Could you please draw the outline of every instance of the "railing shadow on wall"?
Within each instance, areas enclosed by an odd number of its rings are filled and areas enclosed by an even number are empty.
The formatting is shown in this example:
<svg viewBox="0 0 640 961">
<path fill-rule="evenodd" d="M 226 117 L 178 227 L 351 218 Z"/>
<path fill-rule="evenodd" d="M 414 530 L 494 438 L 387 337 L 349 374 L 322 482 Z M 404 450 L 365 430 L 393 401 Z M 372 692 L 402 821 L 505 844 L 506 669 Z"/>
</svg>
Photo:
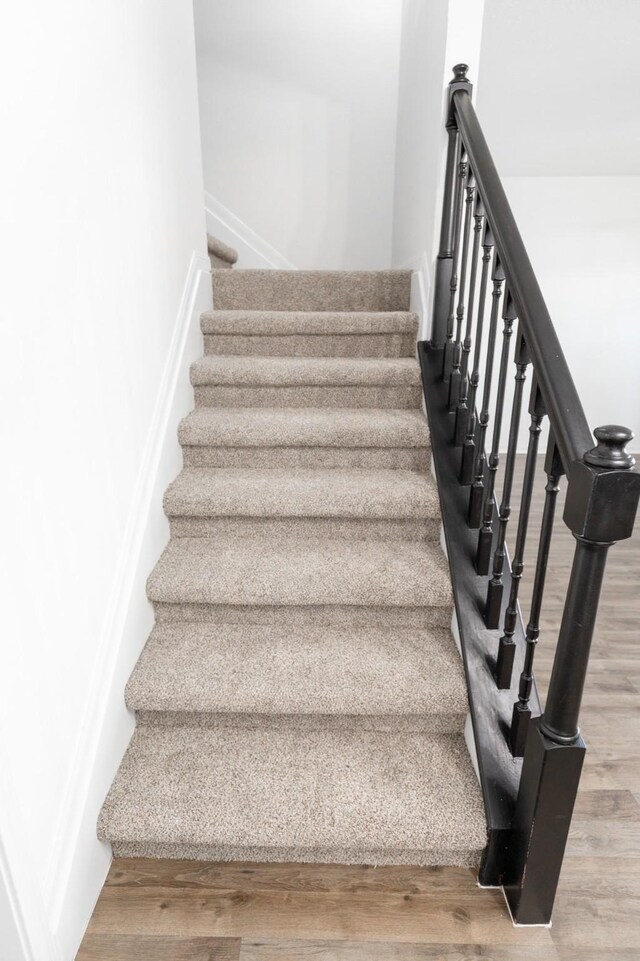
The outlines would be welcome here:
<svg viewBox="0 0 640 961">
<path fill-rule="evenodd" d="M 549 924 L 586 748 L 577 725 L 608 550 L 617 541 L 631 536 L 640 494 L 640 476 L 625 446 L 634 437 L 627 428 L 612 425 L 596 428 L 593 437 L 552 322 L 472 104 L 466 64 L 454 66 L 447 123 L 448 145 L 439 255 L 437 260 L 431 340 L 418 345 L 446 540 L 488 827 L 488 842 L 480 871 L 480 884 L 503 886 L 514 921 L 521 924 Z M 576 542 L 546 702 L 542 709 L 533 671 L 559 481 L 565 474 L 568 482 L 563 518 Z M 545 418 L 549 433 L 545 459 L 546 487 L 528 619 L 525 627 L 518 604 L 539 440 Z M 518 437 L 527 378 L 530 371 L 528 444 L 512 562 L 506 550 Z M 512 345 L 514 350 L 515 378 L 510 412 L 504 411 Z M 506 456 L 499 452 L 504 415 L 510 419 Z"/>
</svg>

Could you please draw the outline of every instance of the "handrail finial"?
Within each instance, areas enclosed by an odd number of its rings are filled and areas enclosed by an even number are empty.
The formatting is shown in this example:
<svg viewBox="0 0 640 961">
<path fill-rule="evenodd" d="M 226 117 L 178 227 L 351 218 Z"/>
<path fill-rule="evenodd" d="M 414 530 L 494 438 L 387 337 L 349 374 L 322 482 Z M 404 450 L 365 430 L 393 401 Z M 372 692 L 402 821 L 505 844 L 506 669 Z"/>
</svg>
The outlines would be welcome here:
<svg viewBox="0 0 640 961">
<path fill-rule="evenodd" d="M 473 86 L 469 80 L 467 75 L 469 67 L 464 63 L 458 63 L 453 68 L 453 77 L 449 83 L 448 87 L 449 91 L 449 110 L 447 122 L 447 127 L 456 127 L 453 111 L 453 97 L 456 92 L 465 92 L 472 96 Z"/>
<path fill-rule="evenodd" d="M 469 68 L 467 64 L 463 63 L 459 63 L 452 68 L 454 76 L 450 83 L 463 82 L 469 83 L 467 75 Z"/>
<path fill-rule="evenodd" d="M 585 453 L 584 462 L 592 466 L 611 469 L 631 469 L 635 463 L 634 457 L 625 449 L 627 444 L 633 439 L 633 432 L 627 428 L 617 425 L 606 425 L 596 428 L 593 432 L 597 442 L 597 446 Z"/>
</svg>

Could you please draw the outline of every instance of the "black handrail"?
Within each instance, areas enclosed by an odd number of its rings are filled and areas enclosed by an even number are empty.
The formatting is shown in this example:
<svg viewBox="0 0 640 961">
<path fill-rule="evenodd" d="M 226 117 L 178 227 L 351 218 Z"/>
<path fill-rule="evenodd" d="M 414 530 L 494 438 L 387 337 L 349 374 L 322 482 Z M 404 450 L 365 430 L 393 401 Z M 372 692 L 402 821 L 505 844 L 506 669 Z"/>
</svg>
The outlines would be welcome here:
<svg viewBox="0 0 640 961">
<path fill-rule="evenodd" d="M 508 285 L 527 338 L 528 345 L 565 469 L 575 460 L 581 460 L 584 454 L 592 445 L 592 435 L 577 391 L 523 241 L 471 100 L 471 85 L 466 78 L 466 65 L 458 65 L 454 70 L 455 78 L 451 85 L 451 116 L 449 126 L 461 140 L 482 199 Z M 440 257 L 451 257 L 454 219 L 445 216 L 442 221 Z M 445 187 L 445 210 L 451 207 L 452 177 L 449 169 Z M 440 327 L 432 332 L 432 344 L 443 347 L 445 331 Z M 449 166 L 454 164 L 455 150 L 450 150 Z"/>
<path fill-rule="evenodd" d="M 576 388 L 541 291 L 468 92 L 458 89 L 451 95 L 456 120 L 482 198 L 511 294 L 514 299 L 549 417 L 565 468 L 582 457 L 593 445 L 592 435 Z"/>
<path fill-rule="evenodd" d="M 640 475 L 625 448 L 634 435 L 628 429 L 611 425 L 595 429 L 596 446 L 547 308 L 474 109 L 465 64 L 454 67 L 447 127 L 449 137 L 439 255 L 436 263 L 431 342 L 419 346 L 444 527 L 490 838 L 479 875 L 483 884 L 502 884 L 515 918 L 521 923 L 549 922 L 586 746 L 580 735 L 578 721 L 608 550 L 615 542 L 631 536 L 640 494 Z M 569 478 L 563 518 L 577 541 L 544 712 L 536 691 L 533 669 L 558 484 L 563 473 Z M 540 430 L 545 415 L 550 425 L 545 471 L 547 478 L 544 516 L 540 530 L 529 625 L 525 634 L 518 602 Z M 523 393 L 529 371 L 531 376 L 529 441 L 513 566 L 509 565 L 506 542 Z M 486 296 L 475 297 L 478 242 L 483 228 L 486 261 L 481 280 L 486 285 L 492 260 L 493 291 L 484 372 L 478 370 Z M 516 366 L 506 457 L 499 451 L 510 359 Z M 486 448 L 490 396 L 493 400 L 491 451 Z M 469 354 L 476 336 L 476 358 L 471 376 L 463 352 Z M 481 414 L 474 409 L 481 377 L 483 381 Z M 491 390 L 494 357 L 498 360 L 496 390 Z M 496 486 L 499 470 L 504 481 L 500 498 Z M 469 227 L 472 215 L 477 226 L 472 241 Z M 498 313 L 502 318 L 501 347 L 498 342 Z M 480 528 L 475 549 L 472 530 Z M 463 343 L 461 321 L 467 309 Z M 522 756 L 522 769 L 513 765 Z"/>
</svg>

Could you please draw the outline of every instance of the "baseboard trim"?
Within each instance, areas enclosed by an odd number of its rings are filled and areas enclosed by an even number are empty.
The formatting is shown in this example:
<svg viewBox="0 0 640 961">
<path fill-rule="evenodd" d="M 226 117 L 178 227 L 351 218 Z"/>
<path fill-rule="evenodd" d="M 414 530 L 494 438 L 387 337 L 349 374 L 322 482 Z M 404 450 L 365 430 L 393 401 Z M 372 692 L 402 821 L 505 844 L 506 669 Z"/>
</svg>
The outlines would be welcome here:
<svg viewBox="0 0 640 961">
<path fill-rule="evenodd" d="M 61 952 L 56 938 L 49 925 L 39 876 L 34 865 L 27 830 L 13 792 L 9 776 L 9 766 L 0 741 L 0 933 L 0 948 L 5 961 L 61 961 Z"/>
<path fill-rule="evenodd" d="M 297 269 L 290 261 L 209 193 L 205 192 L 205 210 L 208 233 L 236 249 L 239 255 L 238 268 Z"/>
<path fill-rule="evenodd" d="M 74 957 L 112 860 L 110 847 L 96 840 L 96 823 L 98 812 L 133 731 L 133 719 L 124 705 L 124 684 L 153 624 L 152 610 L 146 598 L 145 582 L 168 537 L 168 526 L 162 510 L 162 493 L 181 467 L 180 452 L 176 438 L 177 424 L 193 405 L 188 369 L 190 364 L 201 352 L 199 315 L 211 307 L 210 260 L 195 251 L 192 253 L 133 495 L 99 646 L 99 651 L 85 704 L 75 755 L 66 784 L 64 798 L 43 885 L 44 904 L 49 923 L 64 957 Z"/>
<path fill-rule="evenodd" d="M 425 250 L 401 265 L 399 269 L 408 269 L 412 271 L 410 309 L 419 315 L 419 322 L 418 341 L 429 340 L 431 327 L 431 272 L 427 255 Z"/>
</svg>

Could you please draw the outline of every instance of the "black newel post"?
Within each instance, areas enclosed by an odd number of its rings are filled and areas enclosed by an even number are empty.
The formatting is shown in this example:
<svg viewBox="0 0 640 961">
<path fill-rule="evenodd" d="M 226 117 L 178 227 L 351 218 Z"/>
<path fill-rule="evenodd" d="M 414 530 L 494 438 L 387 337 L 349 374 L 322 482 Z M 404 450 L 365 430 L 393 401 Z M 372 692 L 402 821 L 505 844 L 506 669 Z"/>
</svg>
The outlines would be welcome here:
<svg viewBox="0 0 640 961">
<path fill-rule="evenodd" d="M 446 127 L 448 135 L 448 142 L 439 251 L 436 261 L 435 274 L 433 317 L 430 344 L 433 349 L 443 349 L 448 341 L 453 348 L 452 338 L 447 341 L 447 330 L 454 263 L 454 250 L 457 200 L 456 191 L 460 153 L 460 136 L 456 126 L 452 111 L 450 111 Z M 472 86 L 466 77 L 468 66 L 459 63 L 454 69 L 454 79 L 449 83 L 450 97 L 456 89 L 464 89 L 471 92 Z"/>
<path fill-rule="evenodd" d="M 633 470 L 634 461 L 624 448 L 633 436 L 625 427 L 609 426 L 596 429 L 597 446 L 570 467 L 564 519 L 576 538 L 575 552 L 545 709 L 542 717 L 530 721 L 510 843 L 508 872 L 503 886 L 515 921 L 524 924 L 549 923 L 586 748 L 579 731 L 579 714 L 608 549 L 615 541 L 630 537 L 640 496 L 640 474 Z"/>
</svg>

